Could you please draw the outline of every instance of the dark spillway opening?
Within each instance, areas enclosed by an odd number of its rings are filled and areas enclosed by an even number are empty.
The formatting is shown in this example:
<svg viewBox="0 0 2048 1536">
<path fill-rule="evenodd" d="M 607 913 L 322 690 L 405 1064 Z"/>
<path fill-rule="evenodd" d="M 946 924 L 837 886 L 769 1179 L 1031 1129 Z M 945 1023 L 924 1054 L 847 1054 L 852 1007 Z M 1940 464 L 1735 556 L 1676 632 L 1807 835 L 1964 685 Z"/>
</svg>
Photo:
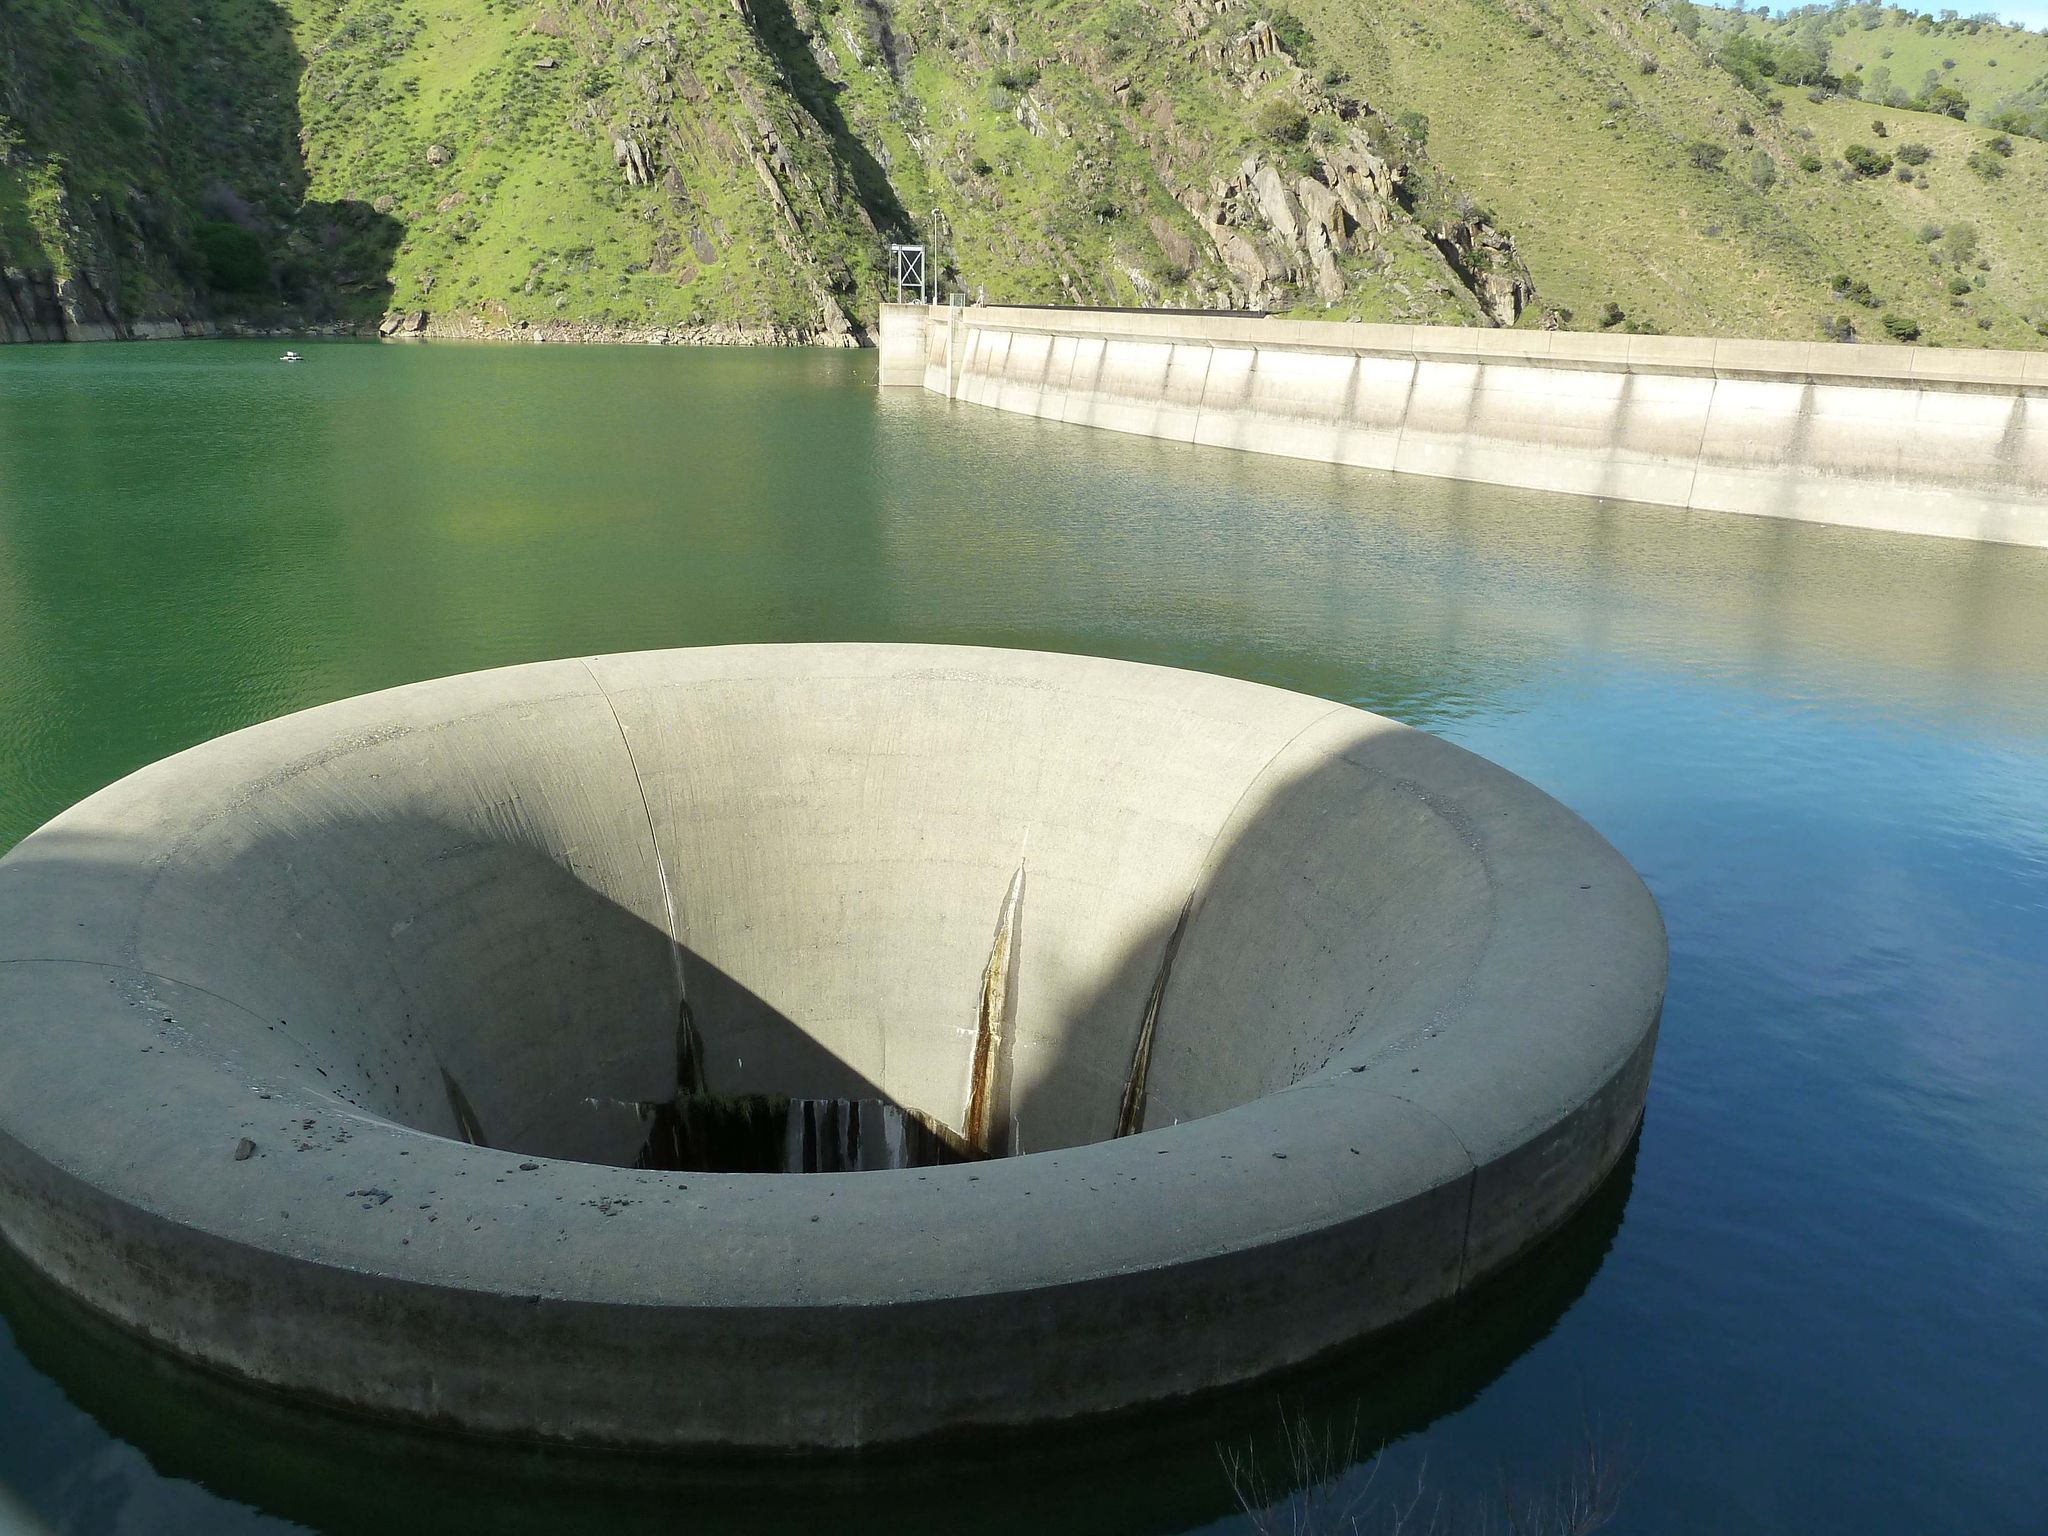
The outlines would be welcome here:
<svg viewBox="0 0 2048 1536">
<path fill-rule="evenodd" d="M 736 1095 L 714 1093 L 708 1084 L 702 1043 L 687 1000 L 680 1005 L 676 1039 L 676 1089 L 670 1100 L 640 1106 L 649 1128 L 634 1165 L 643 1168 L 694 1172 L 823 1173 L 870 1171 L 940 1165 L 976 1159 L 969 1144 L 931 1118 L 884 1099 L 809 1098 L 757 1093 Z"/>
<path fill-rule="evenodd" d="M 609 1117 L 629 1117 L 641 1128 L 637 1151 L 620 1160 L 628 1166 L 655 1170 L 730 1173 L 841 1173 L 939 1166 L 982 1160 L 988 1155 L 930 1116 L 884 1098 L 816 1098 L 764 1093 L 724 1094 L 712 1091 L 706 1079 L 704 1049 L 687 1001 L 680 1007 L 676 1036 L 675 1091 L 659 1101 L 585 1101 L 594 1112 Z M 459 1083 L 444 1071 L 442 1080 L 460 1137 L 473 1145 L 492 1146 L 483 1124 Z"/>
<path fill-rule="evenodd" d="M 979 1160 L 954 1134 L 917 1112 L 881 1099 L 817 1099 L 762 1095 L 725 1096 L 697 1092 L 652 1107 L 648 1135 L 635 1166 L 654 1169 L 708 1172 L 833 1173 L 925 1167 Z"/>
</svg>

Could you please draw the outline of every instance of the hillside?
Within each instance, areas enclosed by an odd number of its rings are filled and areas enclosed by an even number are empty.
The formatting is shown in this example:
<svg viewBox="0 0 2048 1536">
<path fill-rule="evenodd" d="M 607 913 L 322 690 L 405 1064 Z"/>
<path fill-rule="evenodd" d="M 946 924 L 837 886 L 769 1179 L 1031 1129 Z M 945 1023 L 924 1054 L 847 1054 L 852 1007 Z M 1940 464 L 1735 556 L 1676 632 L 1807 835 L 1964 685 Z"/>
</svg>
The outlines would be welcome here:
<svg viewBox="0 0 2048 1536">
<path fill-rule="evenodd" d="M 434 333 L 859 341 L 883 295 L 886 240 L 934 242 L 951 287 L 998 300 L 1265 307 L 1306 316 L 1811 336 L 1909 330 L 1940 344 L 2041 345 L 2048 318 L 2048 144 L 1936 114 L 1892 111 L 1931 152 L 1910 175 L 1858 175 L 1841 157 L 1871 136 L 1869 107 L 1836 92 L 1744 83 L 1721 59 L 1734 18 L 1663 0 L 1648 9 L 1586 0 L 1299 0 L 1036 0 L 399 0 L 13 0 L 0 10 L 0 338 L 49 338 L 212 326 L 377 326 Z M 1969 168 L 2004 139 L 1996 177 Z M 2025 69 L 2024 33 L 1996 67 Z"/>
<path fill-rule="evenodd" d="M 2048 319 L 2048 145 L 2018 140 L 2005 177 L 1992 187 L 1962 165 L 1989 131 L 1914 113 L 1913 132 L 1935 150 L 1915 184 L 1855 174 L 1842 160 L 1849 145 L 1871 139 L 1869 109 L 1836 96 L 1776 87 L 1750 90 L 1716 60 L 1713 31 L 1681 0 L 1649 8 L 1587 0 L 1380 0 L 1368 10 L 1344 0 L 1302 0 L 1301 13 L 1352 59 L 1368 94 L 1398 99 L 1430 118 L 1429 150 L 1515 236 L 1543 304 L 1569 309 L 1581 329 L 1613 314 L 1662 330 L 1814 338 L 1845 317 L 1857 333 L 1884 340 L 1883 314 L 1919 325 L 1923 339 L 1954 345 L 2041 346 L 2034 322 Z M 1964 262 L 1924 233 L 1970 223 L 1977 237 Z M 1948 287 L 1962 272 L 1971 294 L 1958 308 Z M 1877 307 L 1838 295 L 1836 276 Z"/>
<path fill-rule="evenodd" d="M 2009 134 L 2048 139 L 2048 28 L 2039 32 L 1978 17 L 1945 21 L 1901 9 L 1867 5 L 1840 9 L 1811 7 L 1776 17 L 1716 10 L 1701 12 L 1720 48 L 1743 36 L 1770 50 L 1800 49 L 1840 83 L 1845 92 L 1872 105 L 1945 112 Z"/>
</svg>

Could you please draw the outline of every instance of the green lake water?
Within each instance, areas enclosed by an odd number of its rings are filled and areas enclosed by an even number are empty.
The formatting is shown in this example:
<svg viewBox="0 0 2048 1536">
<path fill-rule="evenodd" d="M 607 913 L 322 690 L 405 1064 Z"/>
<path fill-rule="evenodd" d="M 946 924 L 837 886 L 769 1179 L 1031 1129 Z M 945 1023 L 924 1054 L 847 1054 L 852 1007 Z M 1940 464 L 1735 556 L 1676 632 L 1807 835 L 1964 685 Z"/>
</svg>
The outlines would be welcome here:
<svg viewBox="0 0 2048 1536">
<path fill-rule="evenodd" d="M 1579 810 L 1637 865 L 1664 908 L 1673 960 L 1662 1037 L 1640 1144 L 1616 1179 L 1560 1239 L 1445 1320 L 1266 1388 L 1077 1435 L 831 1467 L 606 1458 L 470 1445 L 323 1419 L 173 1367 L 69 1311 L 11 1265 L 0 1265 L 0 1523 L 78 1532 L 977 1530 L 1147 1532 L 1246 1529 L 1217 1449 L 1256 1447 L 1255 1498 L 1292 1493 L 1282 1422 L 1311 1437 L 1342 1498 L 1425 1488 L 1449 1508 L 1555 1485 L 1592 1439 L 1625 1480 L 1617 1532 L 2042 1532 L 2048 1520 L 2048 652 L 2048 554 L 1553 497 L 1199 450 L 1030 421 L 875 387 L 873 355 L 309 344 L 305 364 L 280 368 L 274 344 L 0 349 L 0 849 L 111 778 L 219 732 L 328 699 L 424 677 L 555 656 L 734 641 L 885 639 L 1013 645 L 1120 656 L 1245 676 L 1385 712 L 1491 756 Z"/>
</svg>

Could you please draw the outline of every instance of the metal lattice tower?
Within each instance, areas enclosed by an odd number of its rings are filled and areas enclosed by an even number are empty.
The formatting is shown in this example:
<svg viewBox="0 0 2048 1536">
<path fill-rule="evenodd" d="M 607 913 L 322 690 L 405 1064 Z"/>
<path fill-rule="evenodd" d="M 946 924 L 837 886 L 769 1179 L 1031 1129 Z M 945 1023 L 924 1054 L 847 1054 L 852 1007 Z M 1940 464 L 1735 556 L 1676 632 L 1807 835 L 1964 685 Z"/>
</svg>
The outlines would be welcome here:
<svg viewBox="0 0 2048 1536">
<path fill-rule="evenodd" d="M 915 290 L 918 303 L 929 303 L 926 256 L 926 249 L 923 245 L 891 243 L 888 247 L 890 262 L 890 279 L 895 285 L 897 303 L 906 303 L 906 292 Z"/>
</svg>

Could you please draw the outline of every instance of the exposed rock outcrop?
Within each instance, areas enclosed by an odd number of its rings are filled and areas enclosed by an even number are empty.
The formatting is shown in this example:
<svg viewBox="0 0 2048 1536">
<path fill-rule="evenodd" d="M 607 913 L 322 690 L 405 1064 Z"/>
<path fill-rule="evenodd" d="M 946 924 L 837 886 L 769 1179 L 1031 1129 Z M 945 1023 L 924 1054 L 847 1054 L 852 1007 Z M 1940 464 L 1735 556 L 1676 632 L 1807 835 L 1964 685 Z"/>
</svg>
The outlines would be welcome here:
<svg viewBox="0 0 2048 1536">
<path fill-rule="evenodd" d="M 1468 218 L 1449 221 L 1434 231 L 1432 237 L 1450 265 L 1478 297 L 1487 314 L 1498 325 L 1511 327 L 1536 296 L 1533 281 L 1515 249 L 1511 236 L 1482 221 Z"/>
<path fill-rule="evenodd" d="M 614 138 L 612 149 L 614 165 L 621 170 L 628 186 L 648 186 L 654 183 L 655 178 L 645 151 L 636 139 L 629 137 Z"/>
</svg>

